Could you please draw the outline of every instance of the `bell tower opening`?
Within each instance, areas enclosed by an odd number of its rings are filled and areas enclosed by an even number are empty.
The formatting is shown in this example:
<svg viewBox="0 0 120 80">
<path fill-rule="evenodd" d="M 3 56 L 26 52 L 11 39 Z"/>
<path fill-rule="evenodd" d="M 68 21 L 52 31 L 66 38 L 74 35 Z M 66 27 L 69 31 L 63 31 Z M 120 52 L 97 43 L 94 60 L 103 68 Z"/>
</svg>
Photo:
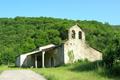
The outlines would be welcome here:
<svg viewBox="0 0 120 80">
<path fill-rule="evenodd" d="M 80 30 L 78 34 L 80 40 L 81 38 L 82 40 L 82 32 Z"/>
<path fill-rule="evenodd" d="M 74 40 L 75 38 L 75 33 L 76 35 L 75 30 L 72 30 L 72 35 L 71 35 Z"/>
</svg>

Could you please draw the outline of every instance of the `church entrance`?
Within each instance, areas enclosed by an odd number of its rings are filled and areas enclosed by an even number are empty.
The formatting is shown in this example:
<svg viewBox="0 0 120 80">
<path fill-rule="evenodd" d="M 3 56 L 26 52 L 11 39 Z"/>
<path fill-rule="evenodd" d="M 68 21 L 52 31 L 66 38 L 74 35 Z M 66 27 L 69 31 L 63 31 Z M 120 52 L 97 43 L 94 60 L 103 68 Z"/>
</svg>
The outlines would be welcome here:
<svg viewBox="0 0 120 80">
<path fill-rule="evenodd" d="M 54 67 L 54 59 L 55 58 L 51 57 L 51 67 Z"/>
<path fill-rule="evenodd" d="M 42 55 L 38 55 L 37 58 L 37 67 L 40 68 L 42 67 Z"/>
</svg>

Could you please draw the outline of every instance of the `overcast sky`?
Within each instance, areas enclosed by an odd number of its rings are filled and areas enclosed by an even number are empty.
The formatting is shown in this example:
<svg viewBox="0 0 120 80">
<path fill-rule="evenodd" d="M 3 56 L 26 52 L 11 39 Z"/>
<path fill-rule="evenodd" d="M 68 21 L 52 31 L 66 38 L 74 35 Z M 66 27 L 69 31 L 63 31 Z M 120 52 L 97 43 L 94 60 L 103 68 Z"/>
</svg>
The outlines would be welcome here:
<svg viewBox="0 0 120 80">
<path fill-rule="evenodd" d="M 46 16 L 50 17 L 65 18 L 72 19 L 89 20 L 97 20 L 103 22 L 109 22 L 111 24 L 120 24 L 120 0 L 0 0 L 0 17 L 8 17 L 25 16 L 33 17 Z"/>
</svg>

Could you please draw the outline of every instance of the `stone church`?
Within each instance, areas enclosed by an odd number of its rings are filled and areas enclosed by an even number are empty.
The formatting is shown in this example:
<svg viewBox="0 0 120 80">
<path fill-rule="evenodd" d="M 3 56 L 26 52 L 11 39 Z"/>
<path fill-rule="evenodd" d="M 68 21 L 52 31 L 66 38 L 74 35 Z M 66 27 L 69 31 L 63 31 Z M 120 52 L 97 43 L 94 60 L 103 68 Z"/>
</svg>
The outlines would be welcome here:
<svg viewBox="0 0 120 80">
<path fill-rule="evenodd" d="M 62 44 L 58 46 L 57 46 L 53 44 L 51 44 L 44 46 L 39 47 L 39 49 L 32 52 L 31 52 L 24 54 L 21 55 L 17 57 L 16 62 L 16 66 L 21 67 L 34 67 L 38 68 L 43 67 L 52 67 L 61 65 L 69 63 L 71 63 L 75 62 L 79 60 L 83 60 L 87 59 L 88 61 L 92 61 L 101 60 L 102 58 L 102 53 L 101 53 L 98 51 L 89 46 L 85 43 L 85 34 L 82 30 L 78 25 L 75 25 L 71 27 L 68 31 L 68 40 Z"/>
</svg>

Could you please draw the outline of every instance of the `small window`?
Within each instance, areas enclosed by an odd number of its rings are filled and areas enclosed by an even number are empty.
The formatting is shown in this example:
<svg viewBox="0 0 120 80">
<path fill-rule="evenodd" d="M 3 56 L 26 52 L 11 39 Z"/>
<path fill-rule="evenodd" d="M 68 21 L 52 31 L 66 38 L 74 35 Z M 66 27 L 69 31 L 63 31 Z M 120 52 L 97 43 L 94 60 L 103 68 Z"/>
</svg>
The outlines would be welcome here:
<svg viewBox="0 0 120 80">
<path fill-rule="evenodd" d="M 72 30 L 72 38 L 75 39 L 75 32 L 76 31 Z"/>
<path fill-rule="evenodd" d="M 82 39 L 82 33 L 83 32 L 79 31 L 79 39 Z"/>
</svg>

